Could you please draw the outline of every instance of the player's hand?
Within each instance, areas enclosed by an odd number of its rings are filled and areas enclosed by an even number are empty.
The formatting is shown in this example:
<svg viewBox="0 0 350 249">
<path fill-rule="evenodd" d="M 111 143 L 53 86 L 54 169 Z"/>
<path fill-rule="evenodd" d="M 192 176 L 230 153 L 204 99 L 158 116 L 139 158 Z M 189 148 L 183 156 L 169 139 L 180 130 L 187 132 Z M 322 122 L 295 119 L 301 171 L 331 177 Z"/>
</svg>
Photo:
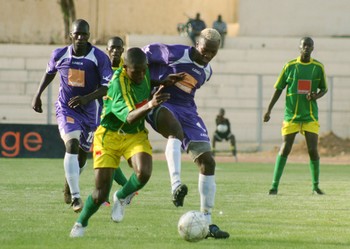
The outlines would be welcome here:
<svg viewBox="0 0 350 249">
<path fill-rule="evenodd" d="M 87 104 L 87 103 L 88 102 L 84 96 L 74 96 L 76 97 L 72 97 L 68 102 L 68 106 L 73 109 L 79 106 L 81 106 Z"/>
<path fill-rule="evenodd" d="M 266 112 L 263 119 L 264 122 L 268 122 L 270 119 L 270 112 Z"/>
<path fill-rule="evenodd" d="M 180 72 L 182 73 L 170 74 L 161 82 L 161 85 L 163 85 L 167 87 L 168 86 L 174 85 L 175 83 L 180 81 L 184 79 L 186 74 L 184 72 Z"/>
<path fill-rule="evenodd" d="M 306 97 L 308 101 L 315 100 L 317 99 L 317 93 L 315 92 L 309 92 L 306 96 Z"/>
<path fill-rule="evenodd" d="M 162 93 L 162 90 L 164 87 L 162 84 L 153 95 L 152 98 L 148 103 L 150 108 L 154 108 L 154 107 L 158 106 L 169 99 L 170 98 L 170 94 L 168 93 Z"/>
<path fill-rule="evenodd" d="M 32 106 L 33 110 L 39 113 L 42 113 L 43 112 L 42 107 L 42 103 L 40 98 L 34 98 L 32 104 Z"/>
</svg>

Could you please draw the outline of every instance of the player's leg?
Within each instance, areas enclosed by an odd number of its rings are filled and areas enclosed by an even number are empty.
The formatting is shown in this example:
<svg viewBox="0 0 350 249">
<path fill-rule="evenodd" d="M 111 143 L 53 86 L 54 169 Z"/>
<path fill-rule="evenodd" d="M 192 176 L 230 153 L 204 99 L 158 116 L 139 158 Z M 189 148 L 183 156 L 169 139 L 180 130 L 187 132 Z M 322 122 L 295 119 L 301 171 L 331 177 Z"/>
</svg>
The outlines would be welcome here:
<svg viewBox="0 0 350 249">
<path fill-rule="evenodd" d="M 300 129 L 300 125 L 295 123 L 285 122 L 283 122 L 283 125 L 281 130 L 283 139 L 283 142 L 281 146 L 278 154 L 276 158 L 273 176 L 272 186 L 268 193 L 271 195 L 276 195 L 278 192 L 278 188 L 282 174 L 283 174 L 284 168 L 286 164 L 289 153 L 290 154 L 295 138 L 296 134 L 298 133 Z"/>
<path fill-rule="evenodd" d="M 124 210 L 126 205 L 130 203 L 132 199 L 136 192 L 143 188 L 149 180 L 151 176 L 152 172 L 152 150 L 151 146 L 149 142 L 147 133 L 144 131 L 139 133 L 126 135 L 125 141 L 125 145 L 124 145 L 126 149 L 123 155 L 127 160 L 129 165 L 134 169 L 134 172 L 126 183 L 122 188 L 115 192 L 113 196 L 114 200 L 114 205 L 112 211 L 112 220 L 116 222 L 121 222 L 124 216 Z"/>
<path fill-rule="evenodd" d="M 313 187 L 313 192 L 317 194 L 323 195 L 324 193 L 319 187 L 320 162 L 320 159 L 318 151 L 318 138 L 319 126 L 318 122 L 312 122 L 304 124 L 303 125 L 303 129 L 305 137 L 308 150 L 308 152 L 310 160 L 310 169 Z"/>
<path fill-rule="evenodd" d="M 216 140 L 215 135 L 216 137 L 216 132 L 215 132 L 212 138 L 212 155 L 215 156 L 216 151 L 215 147 L 216 149 L 215 145 L 216 147 Z"/>
<path fill-rule="evenodd" d="M 95 188 L 92 194 L 87 197 L 84 207 L 72 229 L 70 233 L 70 237 L 82 237 L 88 224 L 88 221 L 93 214 L 98 210 L 102 203 L 106 200 L 108 196 L 113 175 L 114 171 L 114 168 L 95 168 Z"/>
<path fill-rule="evenodd" d="M 209 225 L 208 237 L 212 237 L 218 239 L 224 239 L 229 237 L 229 233 L 223 231 L 216 225 L 212 223 L 212 208 L 214 207 L 216 190 L 215 173 L 215 166 L 216 164 L 214 158 L 211 153 L 210 144 L 205 142 L 191 142 L 188 147 L 191 155 L 195 162 L 199 168 L 198 189 L 200 196 L 200 209 L 204 214 L 206 218 Z"/>
<path fill-rule="evenodd" d="M 212 223 L 212 217 L 211 215 L 215 200 L 216 189 L 215 174 L 215 169 L 216 163 L 214 157 L 212 156 L 210 142 L 206 127 L 202 119 L 193 112 L 191 116 L 190 112 L 181 120 L 183 127 L 185 136 L 184 140 L 187 151 L 191 156 L 193 160 L 199 168 L 198 185 L 198 189 L 200 196 L 200 210 L 204 213 L 209 225 L 208 237 L 213 237 L 219 239 L 227 238 L 230 236 L 227 232 L 220 230 L 218 226 Z"/>
<path fill-rule="evenodd" d="M 165 150 L 165 154 L 170 178 L 171 186 L 171 192 L 173 196 L 173 202 L 176 207 L 183 206 L 183 202 L 188 190 L 186 185 L 182 184 L 181 179 L 181 149 L 183 137 L 183 132 L 182 127 L 174 113 L 176 111 L 172 109 L 171 105 L 167 105 L 167 107 L 162 106 L 158 108 L 153 111 L 148 115 L 147 120 L 157 132 L 167 139 L 167 144 Z"/>
<path fill-rule="evenodd" d="M 216 149 L 215 145 L 216 147 L 216 142 L 221 142 L 222 140 L 222 139 L 216 131 L 213 136 L 212 143 L 212 154 L 214 157 L 216 153 Z"/>
<path fill-rule="evenodd" d="M 70 190 L 72 201 L 72 207 L 75 212 L 80 212 L 83 206 L 80 194 L 79 179 L 80 170 L 78 158 L 79 148 L 79 141 L 76 137 L 80 134 L 80 131 L 75 132 L 67 133 L 65 137 L 65 142 L 66 152 L 64 158 L 64 164 L 65 176 Z"/>
<path fill-rule="evenodd" d="M 230 134 L 229 139 L 231 147 L 230 148 L 232 153 L 236 160 L 237 162 L 237 153 L 236 140 L 234 135 L 232 134 Z"/>
</svg>

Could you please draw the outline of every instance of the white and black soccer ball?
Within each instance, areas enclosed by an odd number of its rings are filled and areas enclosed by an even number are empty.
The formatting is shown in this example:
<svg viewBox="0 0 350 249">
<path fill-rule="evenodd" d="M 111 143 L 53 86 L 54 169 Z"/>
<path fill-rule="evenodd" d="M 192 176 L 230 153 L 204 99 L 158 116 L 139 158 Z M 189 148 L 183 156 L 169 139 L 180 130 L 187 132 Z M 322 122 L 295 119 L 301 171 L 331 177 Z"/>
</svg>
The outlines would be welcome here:
<svg viewBox="0 0 350 249">
<path fill-rule="evenodd" d="M 205 217 L 204 214 L 198 211 L 188 211 L 180 217 L 178 224 L 178 231 L 181 237 L 187 241 L 191 242 L 195 242 L 199 241 L 203 239 L 207 236 L 209 230 L 209 226 Z"/>
<path fill-rule="evenodd" d="M 221 133 L 224 133 L 228 131 L 228 126 L 225 124 L 219 124 L 217 127 L 217 131 Z"/>
</svg>

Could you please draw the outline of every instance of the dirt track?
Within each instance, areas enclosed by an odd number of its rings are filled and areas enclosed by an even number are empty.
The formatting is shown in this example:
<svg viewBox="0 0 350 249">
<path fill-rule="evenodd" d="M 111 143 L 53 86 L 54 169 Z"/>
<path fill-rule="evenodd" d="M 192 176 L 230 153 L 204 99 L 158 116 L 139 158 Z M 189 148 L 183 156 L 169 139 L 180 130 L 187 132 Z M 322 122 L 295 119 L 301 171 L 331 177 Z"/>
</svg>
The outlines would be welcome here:
<svg viewBox="0 0 350 249">
<path fill-rule="evenodd" d="M 334 133 L 330 132 L 326 134 L 320 135 L 319 142 L 319 152 L 320 156 L 321 164 L 340 164 L 345 165 L 350 164 L 350 139 L 343 139 L 337 136 Z M 270 163 L 274 164 L 276 156 L 278 152 L 278 147 L 272 151 L 252 153 L 238 153 L 238 162 L 253 162 Z M 289 155 L 288 162 L 305 163 L 309 164 L 309 158 L 307 152 L 307 148 L 305 142 L 294 145 L 291 154 Z M 235 163 L 234 158 L 228 153 L 218 154 L 215 158 L 217 163 L 224 162 L 230 162 Z M 165 160 L 164 153 L 158 153 L 154 154 L 154 160 Z M 191 161 L 191 158 L 186 154 L 182 154 L 182 160 Z"/>
</svg>

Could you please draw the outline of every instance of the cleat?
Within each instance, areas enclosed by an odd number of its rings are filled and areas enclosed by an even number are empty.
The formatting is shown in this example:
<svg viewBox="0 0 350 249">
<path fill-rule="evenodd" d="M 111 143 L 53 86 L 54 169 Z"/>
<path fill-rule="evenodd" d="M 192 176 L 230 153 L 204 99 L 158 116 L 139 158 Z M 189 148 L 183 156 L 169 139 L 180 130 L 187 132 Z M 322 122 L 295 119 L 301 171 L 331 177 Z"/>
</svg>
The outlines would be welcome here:
<svg viewBox="0 0 350 249">
<path fill-rule="evenodd" d="M 110 206 L 110 202 L 108 201 L 105 202 L 101 205 L 108 207 Z"/>
<path fill-rule="evenodd" d="M 86 227 L 83 227 L 81 223 L 76 222 L 73 227 L 70 233 L 70 237 L 72 238 L 83 237 L 84 235 L 84 234 Z"/>
<path fill-rule="evenodd" d="M 111 218 L 113 221 L 118 223 L 122 221 L 124 217 L 125 210 L 125 206 L 130 205 L 133 197 L 139 193 L 136 192 L 132 193 L 129 195 L 124 199 L 118 199 L 117 195 L 117 191 L 116 191 L 113 196 L 113 200 L 114 204 L 112 208 Z"/>
<path fill-rule="evenodd" d="M 64 194 L 64 202 L 67 204 L 71 204 L 72 200 L 72 196 L 71 195 L 69 186 L 66 180 L 65 179 L 64 192 L 63 190 Z"/>
<path fill-rule="evenodd" d="M 115 222 L 120 222 L 123 220 L 125 211 L 125 206 L 126 204 L 124 200 L 122 199 L 118 199 L 117 195 L 117 191 L 116 191 L 113 196 L 113 200 L 114 204 L 112 208 L 111 219 Z"/>
<path fill-rule="evenodd" d="M 220 229 L 217 225 L 213 224 L 211 224 L 210 226 L 209 224 L 209 229 L 208 234 L 206 238 L 213 237 L 211 238 L 220 239 L 226 239 L 230 237 L 229 233 L 221 230 Z"/>
<path fill-rule="evenodd" d="M 83 210 L 83 202 L 81 198 L 73 198 L 73 200 L 71 204 L 72 207 L 74 212 L 78 213 L 81 212 L 82 208 Z"/>
<path fill-rule="evenodd" d="M 313 188 L 313 194 L 321 195 L 325 195 L 325 193 L 320 189 L 319 188 L 315 188 L 314 190 Z"/>
<path fill-rule="evenodd" d="M 188 189 L 186 185 L 184 184 L 180 184 L 175 190 L 173 194 L 173 202 L 176 207 L 183 206 L 185 196 L 187 195 L 188 191 Z"/>
<path fill-rule="evenodd" d="M 277 189 L 270 189 L 269 191 L 269 195 L 277 195 L 278 191 Z"/>
<path fill-rule="evenodd" d="M 135 192 L 129 195 L 124 199 L 125 201 L 125 205 L 130 205 L 132 200 L 135 195 L 138 195 L 138 192 Z"/>
</svg>

